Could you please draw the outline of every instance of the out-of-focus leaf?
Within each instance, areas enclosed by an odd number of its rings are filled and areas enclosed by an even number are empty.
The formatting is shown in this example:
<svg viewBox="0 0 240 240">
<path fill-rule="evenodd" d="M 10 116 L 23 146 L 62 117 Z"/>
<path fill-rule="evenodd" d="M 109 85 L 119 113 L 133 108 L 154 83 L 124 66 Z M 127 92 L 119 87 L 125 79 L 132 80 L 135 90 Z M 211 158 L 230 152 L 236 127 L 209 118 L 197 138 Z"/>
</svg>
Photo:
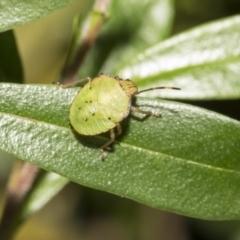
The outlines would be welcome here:
<svg viewBox="0 0 240 240">
<path fill-rule="evenodd" d="M 19 83 L 23 82 L 23 73 L 22 66 L 18 50 L 16 43 L 15 38 L 13 31 L 5 31 L 7 32 L 0 33 L 0 82 L 8 82 Z"/>
<path fill-rule="evenodd" d="M 161 85 L 169 85 L 182 88 L 182 91 L 175 91 L 161 92 L 157 91 L 145 93 L 152 96 L 158 96 L 171 98 L 192 99 L 236 99 L 240 97 L 240 43 L 239 45 L 240 33 L 239 29 L 240 21 L 240 15 L 226 19 L 217 21 L 188 31 L 150 48 L 143 53 L 128 62 L 126 66 L 116 72 L 119 76 L 133 79 L 143 88 Z"/>
<path fill-rule="evenodd" d="M 56 10 L 65 6 L 70 3 L 74 2 L 74 0 L 51 0 L 53 1 L 45 0 L 40 1 L 20 0 L 1 0 L 0 3 L 0 32 L 8 30 L 20 25 L 22 25 L 36 20 Z"/>
<path fill-rule="evenodd" d="M 132 0 L 128 1 L 114 0 L 111 4 L 109 11 L 109 18 L 106 22 L 104 27 L 92 51 L 86 60 L 81 72 L 81 76 L 93 76 L 102 71 L 112 73 L 124 63 L 128 62 L 129 58 L 131 58 L 148 47 L 157 43 L 166 38 L 170 33 L 172 26 L 174 14 L 174 5 L 172 0 L 160 0 L 142 1 Z"/>
<path fill-rule="evenodd" d="M 146 118 L 139 114 L 133 114 L 123 122 L 123 133 L 114 144 L 114 149 L 106 152 L 106 157 L 104 163 L 100 159 L 99 147 L 107 141 L 108 135 L 104 135 L 89 137 L 78 135 L 70 129 L 68 121 L 68 108 L 78 89 L 62 89 L 55 86 L 0 84 L 0 148 L 40 167 L 59 174 L 77 183 L 132 199 L 146 204 L 150 206 L 194 217 L 209 219 L 240 219 L 239 197 L 240 198 L 239 172 L 240 166 L 239 158 L 240 154 L 240 123 L 224 116 L 198 108 L 182 104 L 172 102 L 138 98 L 135 104 L 140 108 L 162 114 L 162 118 L 150 117 Z"/>
<path fill-rule="evenodd" d="M 37 182 L 34 186 L 28 197 L 24 203 L 20 213 L 19 216 L 19 223 L 33 214 L 40 209 L 59 192 L 69 181 L 69 180 L 57 174 L 50 172 L 44 172 L 40 177 Z"/>
</svg>

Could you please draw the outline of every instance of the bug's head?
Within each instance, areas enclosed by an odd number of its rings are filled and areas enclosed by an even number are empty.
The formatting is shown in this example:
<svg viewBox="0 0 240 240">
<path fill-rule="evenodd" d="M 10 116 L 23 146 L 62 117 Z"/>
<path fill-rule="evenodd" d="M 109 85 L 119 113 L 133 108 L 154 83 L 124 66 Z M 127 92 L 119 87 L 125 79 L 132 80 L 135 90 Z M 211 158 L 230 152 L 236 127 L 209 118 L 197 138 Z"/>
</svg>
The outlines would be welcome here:
<svg viewBox="0 0 240 240">
<path fill-rule="evenodd" d="M 134 82 L 128 79 L 124 80 L 121 79 L 120 82 L 120 84 L 124 90 L 128 95 L 132 97 L 138 93 L 138 89 Z"/>
</svg>

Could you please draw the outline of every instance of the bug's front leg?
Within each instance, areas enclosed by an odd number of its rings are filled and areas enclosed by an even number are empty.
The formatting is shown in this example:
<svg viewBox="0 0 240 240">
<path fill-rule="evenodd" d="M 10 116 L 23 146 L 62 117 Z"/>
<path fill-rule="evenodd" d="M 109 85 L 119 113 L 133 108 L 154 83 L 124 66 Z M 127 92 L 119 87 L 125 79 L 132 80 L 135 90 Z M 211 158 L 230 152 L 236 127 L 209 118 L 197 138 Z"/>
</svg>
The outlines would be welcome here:
<svg viewBox="0 0 240 240">
<path fill-rule="evenodd" d="M 122 131 L 121 125 L 118 123 L 117 125 L 116 123 L 117 131 L 117 135 L 121 135 Z"/>
<path fill-rule="evenodd" d="M 161 117 L 161 114 L 157 114 L 150 111 L 145 111 L 133 106 L 131 106 L 131 111 L 138 112 L 146 115 L 158 117 Z"/>
<path fill-rule="evenodd" d="M 101 160 L 104 161 L 104 149 L 114 142 L 115 138 L 115 136 L 114 129 L 110 129 L 110 138 L 105 144 L 100 147 L 101 156 Z"/>
</svg>

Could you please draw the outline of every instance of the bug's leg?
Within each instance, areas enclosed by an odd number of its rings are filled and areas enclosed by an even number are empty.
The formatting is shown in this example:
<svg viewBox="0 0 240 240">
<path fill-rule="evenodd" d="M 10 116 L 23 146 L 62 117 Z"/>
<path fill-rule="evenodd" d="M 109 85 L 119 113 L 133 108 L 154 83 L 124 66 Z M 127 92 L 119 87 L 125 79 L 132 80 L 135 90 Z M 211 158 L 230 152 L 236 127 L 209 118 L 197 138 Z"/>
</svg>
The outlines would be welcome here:
<svg viewBox="0 0 240 240">
<path fill-rule="evenodd" d="M 89 87 L 91 90 L 91 86 L 92 78 L 88 77 L 87 79 L 89 83 Z"/>
<path fill-rule="evenodd" d="M 121 135 L 122 131 L 121 125 L 118 123 L 117 125 L 116 123 L 117 131 L 117 135 Z"/>
<path fill-rule="evenodd" d="M 100 147 L 101 157 L 102 162 L 104 159 L 104 149 L 114 142 L 115 138 L 115 136 L 114 129 L 110 129 L 110 138 L 105 144 Z"/>
<path fill-rule="evenodd" d="M 160 117 L 161 117 L 161 114 L 157 114 L 150 111 L 145 111 L 133 106 L 131 106 L 131 111 L 139 112 L 140 113 L 151 116 Z"/>
<path fill-rule="evenodd" d="M 75 80 L 68 83 L 62 84 L 59 82 L 54 82 L 52 83 L 58 85 L 62 88 L 66 88 L 76 85 L 81 82 L 88 80 L 90 82 L 91 82 L 91 78 L 87 77 L 85 78 L 79 79 L 75 79 Z"/>
</svg>

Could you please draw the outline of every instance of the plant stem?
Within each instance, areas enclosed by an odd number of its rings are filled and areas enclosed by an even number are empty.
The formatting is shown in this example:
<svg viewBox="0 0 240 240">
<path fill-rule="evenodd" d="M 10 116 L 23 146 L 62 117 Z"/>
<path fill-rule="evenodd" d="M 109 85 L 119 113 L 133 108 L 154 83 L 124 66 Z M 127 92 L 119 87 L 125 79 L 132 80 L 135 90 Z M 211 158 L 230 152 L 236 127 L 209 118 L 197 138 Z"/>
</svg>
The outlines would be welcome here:
<svg viewBox="0 0 240 240">
<path fill-rule="evenodd" d="M 31 164 L 26 162 L 16 161 L 16 162 L 9 180 L 6 191 L 6 199 L 5 206 L 0 224 L 0 239 L 8 240 L 12 238 L 14 231 L 17 226 L 17 216 L 22 205 L 24 200 L 31 189 L 34 182 L 40 170 L 37 166 Z"/>
<path fill-rule="evenodd" d="M 62 72 L 61 77 L 60 83 L 64 85 L 64 84 L 68 84 L 75 79 L 86 56 L 89 51 L 93 45 L 97 37 L 104 22 L 107 10 L 110 3 L 110 0 L 96 0 L 91 13 L 87 20 L 85 25 L 83 28 L 83 32 L 77 47 L 75 48 L 70 48 L 75 52 L 69 52 L 69 56 L 73 54 L 73 57 L 69 58 L 66 58 L 71 62 L 66 62 Z M 80 30 L 79 33 L 80 35 Z"/>
</svg>

